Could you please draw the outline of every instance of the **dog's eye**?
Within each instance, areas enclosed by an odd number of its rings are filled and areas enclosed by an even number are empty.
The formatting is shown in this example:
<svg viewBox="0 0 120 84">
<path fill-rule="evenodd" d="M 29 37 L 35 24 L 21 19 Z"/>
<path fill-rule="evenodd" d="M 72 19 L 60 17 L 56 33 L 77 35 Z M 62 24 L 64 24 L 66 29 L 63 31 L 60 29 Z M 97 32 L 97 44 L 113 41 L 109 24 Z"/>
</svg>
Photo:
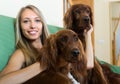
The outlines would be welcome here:
<svg viewBox="0 0 120 84">
<path fill-rule="evenodd" d="M 76 14 L 80 14 L 82 12 L 78 10 L 75 11 Z"/>
<path fill-rule="evenodd" d="M 62 40 L 60 41 L 67 42 L 68 39 L 67 36 L 65 36 L 60 39 Z"/>
<path fill-rule="evenodd" d="M 89 14 L 91 12 L 88 10 L 85 11 Z"/>
<path fill-rule="evenodd" d="M 75 36 L 74 41 L 78 41 L 78 37 L 76 37 Z"/>
<path fill-rule="evenodd" d="M 73 39 L 74 41 L 78 41 L 79 37 L 78 39 L 78 35 L 74 34 L 76 35 L 73 35 Z"/>
</svg>

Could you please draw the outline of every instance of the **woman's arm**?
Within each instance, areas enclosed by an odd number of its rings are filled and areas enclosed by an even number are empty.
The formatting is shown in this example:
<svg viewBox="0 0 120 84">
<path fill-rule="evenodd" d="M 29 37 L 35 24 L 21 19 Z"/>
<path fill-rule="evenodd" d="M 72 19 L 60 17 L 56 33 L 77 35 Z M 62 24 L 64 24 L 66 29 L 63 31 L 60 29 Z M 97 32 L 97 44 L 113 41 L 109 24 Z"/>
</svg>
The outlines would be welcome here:
<svg viewBox="0 0 120 84">
<path fill-rule="evenodd" d="M 86 44 L 86 49 L 87 63 L 87 68 L 90 69 L 94 67 L 94 60 L 93 51 L 93 47 L 92 43 L 91 34 L 93 30 L 93 27 L 91 25 L 91 29 L 89 31 L 85 32 Z"/>
<path fill-rule="evenodd" d="M 40 63 L 37 62 L 23 69 L 21 69 L 22 66 L 24 62 L 24 57 L 23 53 L 19 50 L 17 50 L 12 56 L 10 59 L 9 63 L 8 64 L 3 70 L 0 74 L 0 84 L 19 84 L 24 82 L 38 74 L 42 71 L 40 68 Z"/>
</svg>

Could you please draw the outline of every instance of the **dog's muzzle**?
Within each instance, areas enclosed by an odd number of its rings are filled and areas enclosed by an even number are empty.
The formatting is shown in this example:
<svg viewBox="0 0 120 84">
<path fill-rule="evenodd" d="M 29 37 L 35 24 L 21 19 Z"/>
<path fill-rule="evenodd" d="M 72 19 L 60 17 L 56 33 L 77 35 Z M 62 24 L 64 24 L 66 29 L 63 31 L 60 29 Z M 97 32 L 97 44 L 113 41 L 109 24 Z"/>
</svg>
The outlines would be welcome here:
<svg viewBox="0 0 120 84">
<path fill-rule="evenodd" d="M 73 49 L 75 50 L 71 50 L 73 51 L 71 52 L 73 56 L 78 57 L 78 56 L 80 53 L 81 52 L 77 49 Z"/>
<path fill-rule="evenodd" d="M 85 24 L 89 24 L 90 18 L 87 16 L 85 16 L 84 18 L 83 16 L 83 20 Z"/>
</svg>

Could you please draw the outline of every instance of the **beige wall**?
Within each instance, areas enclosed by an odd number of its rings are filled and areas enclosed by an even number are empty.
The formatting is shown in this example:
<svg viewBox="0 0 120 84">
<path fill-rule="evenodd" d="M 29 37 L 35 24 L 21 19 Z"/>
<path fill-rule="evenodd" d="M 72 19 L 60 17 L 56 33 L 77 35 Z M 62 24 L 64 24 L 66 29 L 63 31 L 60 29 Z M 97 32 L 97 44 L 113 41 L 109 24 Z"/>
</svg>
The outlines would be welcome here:
<svg viewBox="0 0 120 84">
<path fill-rule="evenodd" d="M 113 61 L 112 54 L 113 51 L 112 50 L 112 30 L 111 26 L 112 28 L 111 21 L 111 15 L 116 16 L 115 9 L 113 14 L 113 9 L 111 8 L 110 10 L 110 6 L 111 7 L 109 3 L 119 1 L 120 3 L 120 0 L 95 0 L 94 5 L 95 10 L 94 14 L 95 20 L 95 30 L 94 28 L 95 32 L 95 54 L 97 58 L 98 56 L 98 58 L 107 62 L 111 63 L 113 62 L 112 59 Z M 119 6 L 118 9 L 120 10 Z"/>
<path fill-rule="evenodd" d="M 111 63 L 111 50 L 110 37 L 110 33 L 109 18 L 109 0 L 94 0 L 94 9 L 95 7 L 94 12 L 94 20 L 95 24 L 94 29 L 95 33 L 94 31 L 95 35 L 94 33 L 95 37 L 95 56 L 99 58 L 101 60 L 103 60 L 107 62 Z"/>
</svg>

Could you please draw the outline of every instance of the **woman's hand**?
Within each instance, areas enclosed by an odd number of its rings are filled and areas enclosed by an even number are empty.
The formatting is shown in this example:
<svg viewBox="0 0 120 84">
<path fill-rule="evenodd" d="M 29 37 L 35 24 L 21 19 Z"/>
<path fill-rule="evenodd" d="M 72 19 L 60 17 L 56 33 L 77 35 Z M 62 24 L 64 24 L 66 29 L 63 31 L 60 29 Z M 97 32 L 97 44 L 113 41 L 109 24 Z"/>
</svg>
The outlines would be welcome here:
<svg viewBox="0 0 120 84">
<path fill-rule="evenodd" d="M 86 32 L 89 34 L 91 34 L 93 30 L 93 26 L 91 25 L 90 24 L 90 29 Z"/>
<path fill-rule="evenodd" d="M 88 30 L 84 30 L 84 33 L 85 37 L 90 36 L 91 36 L 91 34 L 93 30 L 93 26 L 91 25 L 90 24 L 90 29 Z"/>
</svg>

